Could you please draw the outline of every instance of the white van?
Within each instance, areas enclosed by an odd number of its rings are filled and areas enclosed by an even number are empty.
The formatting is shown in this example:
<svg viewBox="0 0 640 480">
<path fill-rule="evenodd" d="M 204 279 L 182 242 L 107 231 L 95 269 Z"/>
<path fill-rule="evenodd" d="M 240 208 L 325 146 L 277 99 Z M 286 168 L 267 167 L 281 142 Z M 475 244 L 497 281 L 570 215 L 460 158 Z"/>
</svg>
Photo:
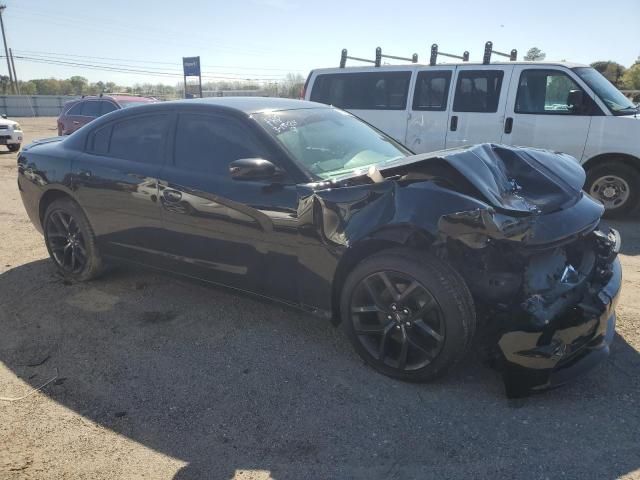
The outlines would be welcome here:
<svg viewBox="0 0 640 480">
<path fill-rule="evenodd" d="M 564 62 L 505 62 L 484 64 L 473 63 L 334 68 L 313 70 L 307 78 L 304 99 L 333 105 L 349 111 L 385 132 L 418 153 L 485 142 L 537 147 L 568 153 L 578 159 L 588 173 L 585 190 L 605 204 L 608 216 L 618 216 L 630 212 L 640 201 L 640 114 L 637 107 L 592 67 Z"/>
</svg>

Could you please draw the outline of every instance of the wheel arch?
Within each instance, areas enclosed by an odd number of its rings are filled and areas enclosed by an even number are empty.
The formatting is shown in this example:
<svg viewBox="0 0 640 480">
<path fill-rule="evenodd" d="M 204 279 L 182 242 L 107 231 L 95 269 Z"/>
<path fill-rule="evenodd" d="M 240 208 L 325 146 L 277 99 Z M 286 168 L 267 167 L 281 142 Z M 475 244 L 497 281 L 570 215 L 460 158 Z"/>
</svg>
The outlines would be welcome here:
<svg viewBox="0 0 640 480">
<path fill-rule="evenodd" d="M 39 201 L 38 210 L 38 217 L 41 225 L 44 229 L 43 221 L 44 223 L 44 216 L 47 209 L 54 201 L 64 198 L 68 198 L 76 203 L 79 203 L 77 201 L 71 193 L 65 189 L 55 187 L 50 189 L 49 189 L 43 193 Z"/>
<path fill-rule="evenodd" d="M 341 322 L 340 309 L 340 297 L 344 283 L 350 272 L 363 260 L 368 257 L 389 249 L 400 247 L 410 247 L 430 250 L 437 237 L 426 230 L 420 229 L 410 225 L 399 225 L 381 229 L 351 245 L 342 256 L 335 271 L 332 284 L 332 324 L 337 325 Z"/>
<path fill-rule="evenodd" d="M 604 163 L 612 161 L 618 161 L 630 166 L 640 172 L 640 158 L 634 156 L 629 154 L 621 153 L 604 153 L 593 156 L 583 163 L 583 168 L 587 171 Z"/>
</svg>

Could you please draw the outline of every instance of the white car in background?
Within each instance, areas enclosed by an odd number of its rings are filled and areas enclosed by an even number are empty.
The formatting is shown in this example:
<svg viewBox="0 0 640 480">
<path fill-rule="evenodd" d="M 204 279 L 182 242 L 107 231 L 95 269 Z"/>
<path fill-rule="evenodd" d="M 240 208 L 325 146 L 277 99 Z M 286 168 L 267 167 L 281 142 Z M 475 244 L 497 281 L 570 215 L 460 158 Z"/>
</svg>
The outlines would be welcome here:
<svg viewBox="0 0 640 480">
<path fill-rule="evenodd" d="M 9 151 L 13 152 L 17 152 L 20 148 L 23 138 L 23 133 L 20 124 L 12 120 L 7 119 L 7 116 L 3 114 L 0 119 L 0 145 L 6 145 Z"/>
<path fill-rule="evenodd" d="M 430 152 L 487 142 L 541 148 L 570 154 L 582 164 L 588 175 L 584 189 L 604 204 L 607 216 L 624 216 L 640 204 L 640 113 L 638 108 L 597 71 L 587 66 L 563 62 L 511 62 L 422 65 L 418 64 L 316 69 L 311 72 L 305 86 L 304 98 L 345 109 L 383 131 L 416 153 Z"/>
</svg>

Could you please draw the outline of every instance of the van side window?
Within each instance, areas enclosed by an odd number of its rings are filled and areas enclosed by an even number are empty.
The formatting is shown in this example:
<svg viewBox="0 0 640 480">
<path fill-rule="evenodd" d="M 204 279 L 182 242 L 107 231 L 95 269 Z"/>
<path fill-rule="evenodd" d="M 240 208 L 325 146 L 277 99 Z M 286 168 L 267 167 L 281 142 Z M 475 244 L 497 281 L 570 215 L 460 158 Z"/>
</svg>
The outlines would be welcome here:
<svg viewBox="0 0 640 480">
<path fill-rule="evenodd" d="M 65 113 L 68 115 L 81 115 L 82 111 L 82 107 L 83 103 L 82 102 L 78 102 L 69 108 L 69 110 Z"/>
<path fill-rule="evenodd" d="M 406 106 L 411 72 L 392 72 L 377 71 L 373 72 L 329 74 L 317 75 L 311 93 L 310 100 L 335 106 L 339 108 L 361 110 L 404 110 Z"/>
<path fill-rule="evenodd" d="M 446 110 L 451 77 L 451 71 L 423 71 L 418 73 L 412 107 L 414 111 L 442 111 Z"/>
<path fill-rule="evenodd" d="M 571 91 L 583 91 L 570 77 L 563 72 L 556 70 L 529 69 L 522 72 L 520 76 L 515 106 L 514 113 L 535 114 L 550 114 L 561 115 L 582 114 L 574 110 L 569 98 Z M 586 94 L 583 93 L 586 102 Z"/>
<path fill-rule="evenodd" d="M 83 101 L 82 114 L 83 116 L 96 117 L 100 116 L 100 101 Z"/>
<path fill-rule="evenodd" d="M 113 103 L 109 101 L 104 100 L 100 102 L 101 106 L 100 115 L 103 115 L 111 112 L 116 110 L 118 108 Z"/>
<path fill-rule="evenodd" d="M 461 71 L 458 76 L 455 95 L 453 111 L 458 112 L 474 112 L 493 113 L 497 112 L 501 88 L 504 72 L 500 70 L 479 70 L 475 71 Z"/>
<path fill-rule="evenodd" d="M 175 139 L 175 149 L 174 162 L 177 167 L 187 171 L 229 177 L 229 165 L 232 161 L 244 158 L 265 158 L 269 156 L 265 147 L 245 126 L 235 119 L 226 117 L 194 113 L 180 113 L 178 121 Z"/>
<path fill-rule="evenodd" d="M 142 163 L 153 164 L 162 164 L 164 145 L 167 134 L 169 119 L 169 115 L 163 114 L 156 115 L 138 116 L 114 123 L 109 146 L 109 156 Z"/>
</svg>

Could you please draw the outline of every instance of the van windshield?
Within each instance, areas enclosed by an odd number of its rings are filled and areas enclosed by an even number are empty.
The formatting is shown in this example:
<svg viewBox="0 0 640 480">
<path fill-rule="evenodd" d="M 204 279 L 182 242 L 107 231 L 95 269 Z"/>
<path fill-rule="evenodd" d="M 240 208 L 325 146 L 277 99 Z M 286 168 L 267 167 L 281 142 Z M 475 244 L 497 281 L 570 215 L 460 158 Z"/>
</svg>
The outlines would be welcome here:
<svg viewBox="0 0 640 480">
<path fill-rule="evenodd" d="M 340 110 L 329 108 L 320 108 L 258 113 L 253 115 L 254 119 L 292 155 L 296 161 L 312 173 L 323 179 L 327 179 L 351 173 L 359 174 L 365 173 L 370 166 L 383 164 L 392 160 L 412 155 L 409 151 L 393 140 L 350 114 Z"/>
<path fill-rule="evenodd" d="M 593 68 L 587 67 L 578 67 L 573 69 L 578 75 L 598 96 L 606 105 L 614 115 L 626 115 L 638 113 L 638 108 L 601 74 Z"/>
</svg>

